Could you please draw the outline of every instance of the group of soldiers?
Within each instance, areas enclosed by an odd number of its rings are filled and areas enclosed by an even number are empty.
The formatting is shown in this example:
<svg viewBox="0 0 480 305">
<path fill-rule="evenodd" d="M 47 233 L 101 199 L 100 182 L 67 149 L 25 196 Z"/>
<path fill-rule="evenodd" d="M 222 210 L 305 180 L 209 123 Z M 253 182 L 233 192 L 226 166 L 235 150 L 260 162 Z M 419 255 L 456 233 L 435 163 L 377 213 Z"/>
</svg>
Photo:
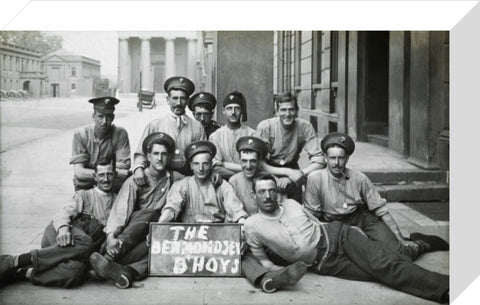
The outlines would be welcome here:
<svg viewBox="0 0 480 305">
<path fill-rule="evenodd" d="M 113 125 L 115 105 L 120 101 L 113 97 L 92 98 L 94 124 L 80 129 L 74 135 L 71 161 L 73 165 L 75 194 L 45 230 L 40 248 L 16 256 L 0 255 L 0 280 L 3 284 L 16 280 L 27 280 L 40 285 L 71 287 L 83 283 L 86 279 L 109 280 L 120 288 L 126 288 L 148 276 L 149 224 L 171 222 L 194 223 L 240 223 L 246 245 L 242 253 L 242 272 L 251 284 L 269 293 L 298 282 L 308 269 L 318 274 L 354 280 L 377 281 L 398 290 L 439 302 L 449 302 L 449 276 L 426 270 L 412 262 L 424 252 L 448 250 L 449 244 L 439 237 L 415 232 L 405 238 L 373 184 L 365 175 L 346 167 L 349 158 L 355 150 L 355 143 L 347 134 L 332 132 L 319 141 L 311 124 L 297 117 L 298 107 L 296 97 L 288 92 L 275 97 L 275 117 L 260 122 L 255 130 L 243 124 L 247 119 L 247 103 L 242 92 L 232 91 L 223 100 L 224 127 L 212 120 L 217 101 L 214 95 L 205 91 L 194 94 L 195 86 L 187 77 L 170 77 L 164 85 L 170 112 L 147 124 L 131 161 L 129 139 L 126 129 Z M 310 162 L 301 169 L 298 163 L 300 154 L 304 149 Z M 194 119 L 185 114 L 186 106 L 192 111 Z"/>
</svg>

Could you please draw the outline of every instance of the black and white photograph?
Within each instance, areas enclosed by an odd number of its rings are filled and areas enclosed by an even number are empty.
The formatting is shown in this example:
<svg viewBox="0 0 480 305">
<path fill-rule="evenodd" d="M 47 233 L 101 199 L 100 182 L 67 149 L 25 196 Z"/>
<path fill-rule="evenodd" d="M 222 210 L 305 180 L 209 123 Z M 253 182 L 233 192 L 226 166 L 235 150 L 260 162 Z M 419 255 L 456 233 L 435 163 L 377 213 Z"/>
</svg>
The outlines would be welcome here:
<svg viewBox="0 0 480 305">
<path fill-rule="evenodd" d="M 238 27 L 227 25 L 178 27 L 154 26 L 150 28 L 122 25 L 101 28 L 49 26 L 9 28 L 14 16 L 0 31 L 0 304 L 424 304 L 450 304 L 475 278 L 464 279 L 451 296 L 453 256 L 458 234 L 452 234 L 453 207 L 469 208 L 463 196 L 460 201 L 450 186 L 456 184 L 451 132 L 453 100 L 455 33 L 447 27 L 397 26 L 374 27 L 314 26 L 281 25 L 277 19 L 289 17 L 273 14 L 274 26 Z M 465 230 L 476 225 L 472 222 L 456 228 Z M 230 18 L 248 18 L 232 11 Z M 476 233 L 461 231 L 465 239 Z M 457 271 L 468 267 L 466 259 Z M 475 139 L 475 127 L 468 132 Z M 471 271 L 478 276 L 477 265 Z"/>
</svg>

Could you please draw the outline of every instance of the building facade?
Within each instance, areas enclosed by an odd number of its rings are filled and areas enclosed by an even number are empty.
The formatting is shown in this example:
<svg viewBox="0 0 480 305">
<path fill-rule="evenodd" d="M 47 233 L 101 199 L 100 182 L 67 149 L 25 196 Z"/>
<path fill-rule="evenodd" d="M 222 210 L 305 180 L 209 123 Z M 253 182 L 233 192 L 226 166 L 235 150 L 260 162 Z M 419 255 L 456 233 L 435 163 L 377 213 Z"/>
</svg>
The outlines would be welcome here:
<svg viewBox="0 0 480 305">
<path fill-rule="evenodd" d="M 44 77 L 43 64 L 40 53 L 35 51 L 10 44 L 0 43 L 0 89 L 6 92 L 13 90 L 23 90 L 33 97 L 38 97 L 42 96 L 43 83 Z"/>
<path fill-rule="evenodd" d="M 274 93 L 290 91 L 297 95 L 300 108 L 299 116 L 310 121 L 318 133 L 319 138 L 332 131 L 346 132 L 356 140 L 373 142 L 387 147 L 403 154 L 409 162 L 426 169 L 448 169 L 449 125 L 449 32 L 391 31 L 277 31 L 274 36 Z"/>
<path fill-rule="evenodd" d="M 140 86 L 147 90 L 152 90 L 158 93 L 163 92 L 163 84 L 166 79 L 172 76 L 179 75 L 183 75 L 193 80 L 196 86 L 196 91 L 204 90 L 206 79 L 203 57 L 203 39 L 202 32 L 192 31 L 151 31 L 147 32 L 118 32 L 119 44 L 118 55 L 118 86 L 120 93 L 133 93 L 138 92 Z"/>
<path fill-rule="evenodd" d="M 42 57 L 45 69 L 45 96 L 52 97 L 90 96 L 94 96 L 95 85 L 100 81 L 100 61 L 83 56 L 75 55 L 62 49 Z"/>
</svg>

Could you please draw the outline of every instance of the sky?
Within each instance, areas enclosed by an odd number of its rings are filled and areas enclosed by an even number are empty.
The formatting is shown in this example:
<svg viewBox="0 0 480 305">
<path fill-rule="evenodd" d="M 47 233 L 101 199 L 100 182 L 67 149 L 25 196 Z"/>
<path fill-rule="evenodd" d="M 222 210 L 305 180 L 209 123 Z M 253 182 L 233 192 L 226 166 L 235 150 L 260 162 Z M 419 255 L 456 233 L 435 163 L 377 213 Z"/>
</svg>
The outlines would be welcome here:
<svg viewBox="0 0 480 305">
<path fill-rule="evenodd" d="M 63 48 L 68 51 L 76 55 L 86 56 L 87 57 L 101 61 L 101 74 L 102 78 L 109 78 L 110 82 L 116 84 L 117 80 L 118 50 L 118 36 L 116 31 L 43 31 L 46 33 L 60 35 L 63 37 Z"/>
</svg>

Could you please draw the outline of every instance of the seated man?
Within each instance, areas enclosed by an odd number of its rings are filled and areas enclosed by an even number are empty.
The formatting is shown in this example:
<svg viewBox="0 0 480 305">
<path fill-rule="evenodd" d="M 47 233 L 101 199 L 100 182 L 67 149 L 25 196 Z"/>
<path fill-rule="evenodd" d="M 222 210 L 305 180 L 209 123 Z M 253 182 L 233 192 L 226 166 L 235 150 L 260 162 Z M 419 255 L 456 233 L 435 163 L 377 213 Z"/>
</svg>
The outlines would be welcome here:
<svg viewBox="0 0 480 305">
<path fill-rule="evenodd" d="M 212 119 L 215 109 L 217 102 L 215 97 L 213 94 L 206 92 L 199 92 L 191 97 L 188 103 L 188 107 L 192 112 L 196 120 L 200 122 L 204 128 L 206 134 L 207 140 L 211 134 L 222 126 L 216 121 Z"/>
<path fill-rule="evenodd" d="M 404 239 L 397 224 L 389 212 L 384 200 L 380 196 L 373 184 L 363 173 L 346 168 L 350 155 L 354 152 L 355 144 L 351 137 L 343 133 L 334 132 L 329 134 L 322 139 L 321 144 L 322 149 L 326 154 L 327 168 L 316 171 L 309 176 L 306 187 L 304 207 L 321 221 L 341 221 L 346 224 L 359 227 L 367 234 L 369 238 L 383 243 L 389 248 L 397 252 L 409 255 L 416 252 L 418 244 L 410 240 L 422 240 L 427 241 L 433 237 L 414 232 L 408 240 Z"/>
<path fill-rule="evenodd" d="M 235 146 L 239 138 L 245 136 L 250 136 L 254 134 L 255 130 L 241 123 L 247 121 L 247 114 L 246 101 L 244 95 L 237 91 L 233 91 L 224 98 L 223 105 L 223 113 L 226 119 L 226 124 L 212 134 L 209 139 L 217 147 L 217 152 L 213 160 L 214 170 L 220 173 L 224 179 L 228 180 L 233 174 L 241 171 L 237 152 L 236 151 Z"/>
<path fill-rule="evenodd" d="M 88 190 L 80 190 L 75 193 L 72 200 L 65 205 L 62 210 L 46 228 L 41 241 L 41 248 L 17 256 L 5 255 L 0 256 L 0 280 L 3 284 L 14 279 L 28 280 L 37 285 L 71 287 L 82 283 L 88 266 L 88 258 L 93 251 L 98 250 L 105 239 L 103 228 L 106 222 L 116 194 L 112 190 L 115 177 L 115 160 L 102 158 L 98 160 L 95 166 L 94 176 L 97 186 Z"/>
<path fill-rule="evenodd" d="M 107 236 L 106 252 L 104 256 L 94 252 L 90 258 L 91 266 L 99 277 L 113 281 L 118 288 L 129 288 L 134 280 L 141 280 L 148 276 L 148 262 L 147 257 L 148 249 L 145 243 L 145 238 L 148 233 L 149 222 L 157 221 L 161 210 L 165 203 L 168 191 L 173 182 L 173 176 L 167 164 L 175 151 L 175 141 L 166 133 L 159 132 L 149 134 L 142 143 L 142 149 L 149 163 L 144 173 L 147 183 L 140 187 L 133 181 L 133 176 L 127 179 L 121 189 L 113 206 L 105 228 Z"/>
<path fill-rule="evenodd" d="M 305 120 L 297 118 L 298 106 L 296 97 L 289 92 L 286 92 L 275 97 L 275 103 L 276 117 L 264 120 L 259 123 L 255 135 L 262 139 L 268 144 L 270 157 L 267 163 L 274 168 L 267 171 L 281 178 L 279 181 L 279 188 L 286 189 L 287 197 L 302 203 L 302 185 L 305 181 L 306 177 L 313 171 L 325 167 L 325 160 L 312 124 Z M 300 170 L 298 163 L 299 156 L 304 148 L 307 153 L 311 163 Z"/>
<path fill-rule="evenodd" d="M 266 248 L 289 262 L 304 261 L 315 273 L 354 280 L 377 281 L 396 289 L 420 297 L 440 302 L 448 302 L 449 294 L 449 276 L 430 271 L 413 264 L 410 257 L 393 252 L 382 243 L 369 239 L 365 233 L 358 228 L 337 221 L 325 224 L 321 223 L 309 213 L 299 204 L 293 200 L 287 199 L 280 206 L 276 200 L 277 186 L 274 177 L 267 175 L 256 177 L 254 187 L 258 205 L 259 213 L 248 218 L 245 223 L 246 240 L 254 256 L 267 268 L 279 268 L 276 264 L 267 257 Z M 429 242 L 419 242 L 419 253 L 443 248 L 447 245 L 444 240 L 436 239 Z"/>
<path fill-rule="evenodd" d="M 258 213 L 258 208 L 253 187 L 254 178 L 260 175 L 260 163 L 266 156 L 268 149 L 264 141 L 252 136 L 240 138 L 236 144 L 236 148 L 239 154 L 242 171 L 232 176 L 229 180 L 233 187 L 238 198 L 242 198 L 245 209 L 250 216 Z M 242 257 L 242 271 L 246 277 L 253 286 L 260 286 L 264 292 L 270 293 L 286 286 L 293 285 L 305 274 L 306 268 L 304 264 L 300 262 L 292 264 L 288 267 L 273 271 L 261 265 L 247 248 Z M 287 262 L 281 261 L 270 252 L 270 258 L 275 260 L 283 265 L 288 264 Z M 282 195 L 278 194 L 279 198 Z"/>
<path fill-rule="evenodd" d="M 115 191 L 119 190 L 122 184 L 128 176 L 131 164 L 129 139 L 126 130 L 121 127 L 113 125 L 114 118 L 115 104 L 119 104 L 119 100 L 113 97 L 100 97 L 91 99 L 88 101 L 93 104 L 94 112 L 92 116 L 95 125 L 84 127 L 76 131 L 73 138 L 72 151 L 72 157 L 69 163 L 74 165 L 74 179 L 73 179 L 75 190 L 92 188 L 95 184 L 94 175 L 94 167 L 98 159 L 113 155 L 115 154 L 117 174 L 114 186 Z"/>
</svg>

